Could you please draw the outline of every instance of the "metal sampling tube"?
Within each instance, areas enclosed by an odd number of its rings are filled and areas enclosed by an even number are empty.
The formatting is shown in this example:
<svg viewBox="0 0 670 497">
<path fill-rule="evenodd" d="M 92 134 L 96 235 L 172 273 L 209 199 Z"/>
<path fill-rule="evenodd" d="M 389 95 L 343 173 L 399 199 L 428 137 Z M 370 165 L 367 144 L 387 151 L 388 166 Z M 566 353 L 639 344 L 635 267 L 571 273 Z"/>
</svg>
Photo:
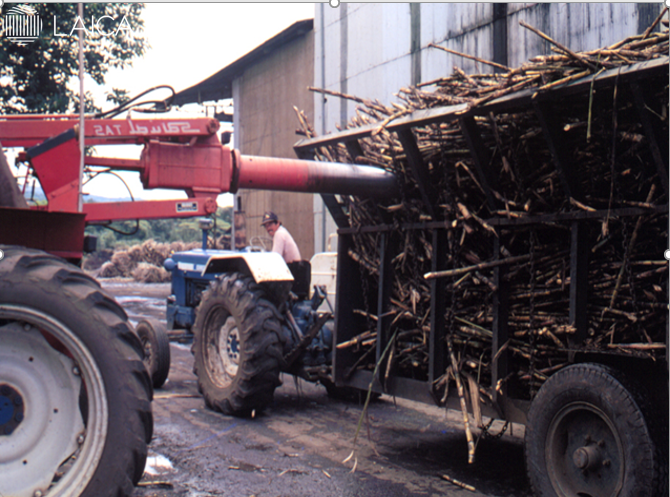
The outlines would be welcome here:
<svg viewBox="0 0 670 497">
<path fill-rule="evenodd" d="M 234 169 L 233 188 L 238 188 L 332 194 L 337 194 L 372 197 L 392 196 L 398 192 L 395 175 L 380 168 L 369 166 L 294 159 L 285 159 L 249 156 L 234 154 Z"/>
</svg>

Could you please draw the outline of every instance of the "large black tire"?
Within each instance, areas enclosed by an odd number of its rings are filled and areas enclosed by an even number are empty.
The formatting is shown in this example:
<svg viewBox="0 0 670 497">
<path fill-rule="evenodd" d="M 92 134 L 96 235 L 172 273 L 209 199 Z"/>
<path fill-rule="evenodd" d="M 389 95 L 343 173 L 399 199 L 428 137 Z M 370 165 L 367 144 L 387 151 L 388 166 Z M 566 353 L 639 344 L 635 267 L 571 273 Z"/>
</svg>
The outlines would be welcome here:
<svg viewBox="0 0 670 497">
<path fill-rule="evenodd" d="M 101 289 L 99 284 L 76 267 L 58 258 L 39 251 L 17 247 L 1 246 L 5 256 L 0 265 L 0 394 L 12 399 L 19 415 L 11 424 L 4 415 L 4 435 L 0 435 L 0 453 L 5 454 L 0 481 L 0 494 L 5 495 L 47 495 L 96 497 L 105 496 L 130 496 L 142 475 L 153 428 L 151 408 L 152 392 L 150 380 L 142 360 L 142 348 L 121 307 Z"/>
<path fill-rule="evenodd" d="M 136 331 L 144 349 L 144 363 L 150 375 L 154 389 L 158 389 L 163 386 L 168 377 L 171 362 L 169 337 L 165 325 L 154 319 L 147 318 L 140 321 L 136 327 Z"/>
<path fill-rule="evenodd" d="M 655 443 L 653 433 L 645 418 L 647 397 L 636 383 L 617 370 L 598 364 L 580 364 L 568 367 L 552 375 L 540 389 L 529 410 L 525 436 L 526 465 L 530 481 L 536 495 L 542 497 L 562 497 L 573 496 L 606 497 L 622 496 L 653 497 L 667 494 L 667 482 L 663 482 L 664 457 Z"/>
<path fill-rule="evenodd" d="M 196 319 L 193 327 L 194 339 L 192 348 L 195 358 L 194 371 L 198 378 L 198 384 L 208 406 L 227 414 L 238 416 L 248 416 L 254 411 L 260 412 L 272 402 L 274 391 L 281 383 L 279 376 L 283 362 L 280 316 L 275 306 L 265 298 L 264 290 L 251 278 L 238 273 L 226 274 L 211 284 L 209 289 L 203 293 L 201 301 L 196 311 Z"/>
</svg>

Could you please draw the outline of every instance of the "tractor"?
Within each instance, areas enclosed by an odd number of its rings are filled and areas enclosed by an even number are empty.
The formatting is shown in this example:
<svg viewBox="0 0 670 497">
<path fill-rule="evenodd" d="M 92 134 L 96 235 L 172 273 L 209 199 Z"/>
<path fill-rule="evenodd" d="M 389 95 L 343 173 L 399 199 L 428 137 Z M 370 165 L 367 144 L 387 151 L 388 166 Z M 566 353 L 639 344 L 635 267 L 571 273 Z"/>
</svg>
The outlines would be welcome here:
<svg viewBox="0 0 670 497">
<path fill-rule="evenodd" d="M 170 334 L 191 341 L 200 389 L 208 406 L 227 414 L 244 416 L 263 409 L 271 402 L 275 388 L 280 384 L 280 373 L 288 373 L 312 382 L 321 382 L 332 394 L 336 391 L 331 376 L 334 307 L 330 299 L 328 285 L 311 285 L 311 261 L 300 261 L 287 264 L 279 254 L 248 247 L 239 251 L 206 249 L 207 232 L 211 227 L 210 219 L 200 219 L 200 225 L 203 230 L 203 248 L 175 253 L 164 262 L 165 268 L 172 273 L 171 292 L 167 299 L 166 320 Z M 155 389 L 163 385 L 169 370 L 169 336 L 160 322 L 144 320 L 137 326 L 147 345 L 147 362 Z M 326 258 L 334 263 L 336 253 L 316 254 L 313 260 Z M 180 336 L 176 330 L 185 330 Z"/>
</svg>

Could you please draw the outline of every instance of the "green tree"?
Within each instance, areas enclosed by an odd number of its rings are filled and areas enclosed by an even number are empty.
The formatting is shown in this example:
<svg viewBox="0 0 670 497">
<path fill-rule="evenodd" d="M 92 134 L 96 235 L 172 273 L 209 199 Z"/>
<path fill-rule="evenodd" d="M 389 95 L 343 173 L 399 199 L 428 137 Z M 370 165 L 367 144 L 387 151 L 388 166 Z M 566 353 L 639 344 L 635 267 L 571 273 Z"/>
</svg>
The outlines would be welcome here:
<svg viewBox="0 0 670 497">
<path fill-rule="evenodd" d="M 68 86 L 72 78 L 78 75 L 78 34 L 84 35 L 85 72 L 99 85 L 105 84 L 105 74 L 112 68 L 130 67 L 134 58 L 143 55 L 148 46 L 143 30 L 144 23 L 140 16 L 145 4 L 89 3 L 84 5 L 83 19 L 78 19 L 77 4 L 50 3 L 22 6 L 27 15 L 38 15 L 43 24 L 40 35 L 35 41 L 22 45 L 7 38 L 9 26 L 3 25 L 4 34 L 0 39 L 0 112 L 5 114 L 31 112 L 50 113 L 77 112 L 79 97 Z M 113 89 L 108 94 L 108 100 L 118 102 L 125 94 L 123 90 Z M 19 4 L 5 4 L 2 10 L 3 20 L 7 19 L 12 8 Z M 87 100 L 87 111 L 94 106 L 88 95 Z"/>
<path fill-rule="evenodd" d="M 198 218 L 182 218 L 154 219 L 135 221 L 118 221 L 113 223 L 108 227 L 97 225 L 86 226 L 86 234 L 98 237 L 98 250 L 111 249 L 120 246 L 132 246 L 151 238 L 157 242 L 166 243 L 177 241 L 187 242 L 200 241 L 202 237 L 202 233 L 199 227 Z M 231 229 L 232 209 L 218 207 L 215 218 L 215 231 L 210 235 L 217 238 L 224 233 L 229 233 Z"/>
</svg>

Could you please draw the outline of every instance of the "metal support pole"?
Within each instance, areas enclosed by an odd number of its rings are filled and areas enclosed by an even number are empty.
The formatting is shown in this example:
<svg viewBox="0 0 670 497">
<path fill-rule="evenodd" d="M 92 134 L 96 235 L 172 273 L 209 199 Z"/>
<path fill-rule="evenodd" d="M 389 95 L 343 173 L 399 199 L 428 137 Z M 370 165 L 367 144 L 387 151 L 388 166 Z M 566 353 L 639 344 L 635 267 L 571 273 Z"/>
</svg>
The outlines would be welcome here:
<svg viewBox="0 0 670 497">
<path fill-rule="evenodd" d="M 85 72 L 84 63 L 84 35 L 79 29 L 78 38 L 78 52 L 79 74 L 79 89 L 80 97 L 79 120 L 79 135 L 80 157 L 79 177 L 78 188 L 78 212 L 83 212 L 83 177 L 85 161 L 85 104 L 84 81 Z M 83 21 L 83 3 L 78 3 L 78 17 Z"/>
</svg>

